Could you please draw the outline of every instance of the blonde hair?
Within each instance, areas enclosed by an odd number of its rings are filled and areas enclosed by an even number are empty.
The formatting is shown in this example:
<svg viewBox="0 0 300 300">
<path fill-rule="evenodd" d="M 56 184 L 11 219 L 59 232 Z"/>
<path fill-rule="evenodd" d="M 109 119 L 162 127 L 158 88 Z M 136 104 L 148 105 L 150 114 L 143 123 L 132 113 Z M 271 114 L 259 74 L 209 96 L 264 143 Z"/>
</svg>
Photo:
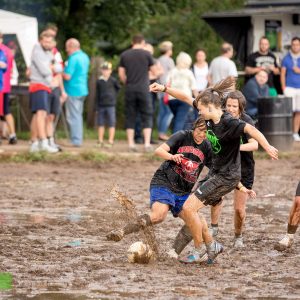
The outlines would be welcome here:
<svg viewBox="0 0 300 300">
<path fill-rule="evenodd" d="M 176 58 L 176 67 L 180 69 L 189 69 L 192 63 L 192 59 L 189 54 L 188 54 L 185 52 L 180 52 Z"/>
<path fill-rule="evenodd" d="M 170 50 L 172 50 L 173 46 L 173 43 L 170 41 L 162 41 L 164 42 L 160 43 L 158 47 L 161 53 L 163 54 Z"/>
</svg>

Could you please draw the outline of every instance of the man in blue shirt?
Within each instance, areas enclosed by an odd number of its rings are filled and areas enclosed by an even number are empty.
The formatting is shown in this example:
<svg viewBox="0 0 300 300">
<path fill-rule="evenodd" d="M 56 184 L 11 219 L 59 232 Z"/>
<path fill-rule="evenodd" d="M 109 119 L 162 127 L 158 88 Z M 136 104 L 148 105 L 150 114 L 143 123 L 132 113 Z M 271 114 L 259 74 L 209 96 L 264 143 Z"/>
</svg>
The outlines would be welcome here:
<svg viewBox="0 0 300 300">
<path fill-rule="evenodd" d="M 269 94 L 269 87 L 267 83 L 268 79 L 268 75 L 267 71 L 263 70 L 261 70 L 257 72 L 257 73 L 254 77 L 248 80 L 244 87 L 242 91 L 245 97 L 247 102 L 246 105 L 246 112 L 253 120 L 257 120 L 258 106 L 259 97 L 267 97 Z"/>
<path fill-rule="evenodd" d="M 300 129 L 300 37 L 294 37 L 291 42 L 291 49 L 289 53 L 283 58 L 281 70 L 281 84 L 284 95 L 288 97 L 292 97 L 293 101 L 293 110 L 294 114 L 293 121 L 293 134 L 294 140 L 298 142 L 300 141 L 300 137 L 298 133 Z"/>
<path fill-rule="evenodd" d="M 65 67 L 64 74 L 63 74 L 65 90 L 68 96 L 66 104 L 66 115 L 68 123 L 70 128 L 71 142 L 73 146 L 80 147 L 82 143 L 83 137 L 83 106 L 85 98 L 88 94 L 88 73 L 90 60 L 86 53 L 83 52 L 80 48 L 80 44 L 78 40 L 72 38 L 66 41 L 66 51 L 69 57 Z"/>
</svg>

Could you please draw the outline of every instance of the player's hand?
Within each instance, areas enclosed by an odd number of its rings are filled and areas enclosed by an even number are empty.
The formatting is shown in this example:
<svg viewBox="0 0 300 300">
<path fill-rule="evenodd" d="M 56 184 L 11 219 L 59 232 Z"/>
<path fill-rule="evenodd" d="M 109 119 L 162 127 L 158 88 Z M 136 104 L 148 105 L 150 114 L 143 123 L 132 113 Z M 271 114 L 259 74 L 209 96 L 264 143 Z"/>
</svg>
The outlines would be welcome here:
<svg viewBox="0 0 300 300">
<path fill-rule="evenodd" d="M 183 156 L 185 155 L 182 154 L 176 154 L 172 156 L 171 160 L 172 160 L 178 164 L 180 164 Z"/>
<path fill-rule="evenodd" d="M 300 74 L 300 68 L 296 66 L 295 67 L 294 65 L 293 70 L 295 73 Z"/>
<path fill-rule="evenodd" d="M 250 189 L 248 189 L 244 186 L 239 190 L 241 191 L 248 194 L 250 198 L 255 198 L 256 196 L 256 192 L 254 190 Z"/>
<path fill-rule="evenodd" d="M 61 104 L 63 104 L 67 99 L 68 95 L 64 92 L 62 92 L 60 99 Z"/>
<path fill-rule="evenodd" d="M 278 160 L 278 149 L 277 149 L 274 147 L 270 145 L 266 150 L 266 151 L 270 157 L 274 160 Z"/>
<path fill-rule="evenodd" d="M 156 92 L 154 93 L 161 92 L 164 90 L 164 85 L 159 84 L 155 82 L 149 86 L 149 91 L 152 92 Z"/>
<path fill-rule="evenodd" d="M 0 61 L 0 67 L 1 69 L 5 69 L 7 66 L 8 65 L 4 62 Z"/>
</svg>

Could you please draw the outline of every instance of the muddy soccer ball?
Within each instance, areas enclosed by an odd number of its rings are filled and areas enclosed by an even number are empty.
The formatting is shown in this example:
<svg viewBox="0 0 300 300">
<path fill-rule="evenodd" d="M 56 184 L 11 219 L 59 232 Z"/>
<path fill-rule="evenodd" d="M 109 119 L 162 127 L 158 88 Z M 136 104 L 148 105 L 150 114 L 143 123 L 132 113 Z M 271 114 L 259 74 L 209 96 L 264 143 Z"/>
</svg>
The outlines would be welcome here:
<svg viewBox="0 0 300 300">
<path fill-rule="evenodd" d="M 129 248 L 127 252 L 128 261 L 131 263 L 136 263 L 147 264 L 153 257 L 153 253 L 149 246 L 149 245 L 146 244 L 140 241 L 132 244 Z"/>
</svg>

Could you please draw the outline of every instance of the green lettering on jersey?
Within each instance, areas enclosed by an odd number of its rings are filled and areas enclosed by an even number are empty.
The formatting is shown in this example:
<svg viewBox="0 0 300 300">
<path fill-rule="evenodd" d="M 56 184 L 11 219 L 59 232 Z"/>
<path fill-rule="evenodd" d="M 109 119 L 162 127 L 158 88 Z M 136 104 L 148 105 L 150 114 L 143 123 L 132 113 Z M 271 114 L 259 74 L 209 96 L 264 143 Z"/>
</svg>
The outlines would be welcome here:
<svg viewBox="0 0 300 300">
<path fill-rule="evenodd" d="M 221 150 L 221 146 L 219 142 L 219 140 L 212 130 L 207 130 L 206 136 L 207 138 L 210 142 L 212 147 L 212 151 L 216 154 L 218 154 Z"/>
</svg>

